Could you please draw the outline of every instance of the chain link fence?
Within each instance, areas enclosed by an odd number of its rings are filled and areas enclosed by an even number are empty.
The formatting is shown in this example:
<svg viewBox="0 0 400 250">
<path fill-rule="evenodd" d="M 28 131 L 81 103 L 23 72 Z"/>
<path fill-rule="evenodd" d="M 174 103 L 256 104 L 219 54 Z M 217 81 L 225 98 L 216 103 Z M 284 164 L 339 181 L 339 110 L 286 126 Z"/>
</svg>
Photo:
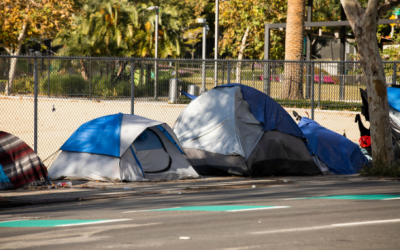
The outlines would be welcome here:
<svg viewBox="0 0 400 250">
<path fill-rule="evenodd" d="M 362 69 L 358 62 L 322 62 L 316 61 L 308 62 L 213 60 L 131 58 L 99 58 L 77 57 L 29 56 L 12 56 L 0 55 L 0 130 L 16 135 L 30 145 L 43 160 L 55 153 L 68 138 L 81 124 L 98 117 L 120 112 L 134 114 L 165 122 L 172 127 L 175 121 L 190 100 L 178 91 L 181 90 L 194 95 L 198 95 L 219 85 L 234 83 L 239 83 L 253 87 L 269 95 L 284 107 L 291 115 L 293 110 L 303 116 L 308 116 L 328 128 L 341 134 L 345 133 L 350 140 L 357 141 L 359 137 L 358 127 L 354 120 L 355 114 L 360 112 L 362 104 L 359 89 L 365 89 L 365 81 Z M 385 62 L 384 66 L 387 84 L 396 84 L 399 71 L 397 62 Z M 287 82 L 296 83 L 299 89 L 288 88 Z M 286 95 L 292 98 L 282 98 Z"/>
</svg>

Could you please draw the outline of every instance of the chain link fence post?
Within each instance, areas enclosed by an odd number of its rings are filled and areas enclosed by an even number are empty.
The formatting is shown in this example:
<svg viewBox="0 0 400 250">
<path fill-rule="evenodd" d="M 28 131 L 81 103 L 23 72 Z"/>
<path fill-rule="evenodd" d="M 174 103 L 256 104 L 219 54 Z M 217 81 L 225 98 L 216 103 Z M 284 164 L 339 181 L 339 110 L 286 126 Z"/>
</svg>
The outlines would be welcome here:
<svg viewBox="0 0 400 250">
<path fill-rule="evenodd" d="M 271 69 L 270 62 L 266 62 L 264 63 L 263 76 L 263 91 L 266 95 L 270 96 L 271 78 L 271 73 L 270 75 Z"/>
<path fill-rule="evenodd" d="M 318 89 L 318 108 L 320 108 L 321 92 L 321 86 L 323 81 L 322 70 L 322 64 L 320 61 L 319 65 L 320 64 L 319 70 L 319 74 Z"/>
<path fill-rule="evenodd" d="M 306 80 L 305 95 L 305 99 L 310 99 L 311 86 L 313 82 L 313 80 L 311 78 L 310 66 L 311 66 L 308 62 L 306 65 Z"/>
<path fill-rule="evenodd" d="M 207 91 L 206 86 L 206 63 L 204 59 L 202 61 L 202 86 L 200 92 L 200 94 L 202 94 L 206 92 Z"/>
<path fill-rule="evenodd" d="M 218 62 L 216 59 L 214 67 L 214 87 L 217 87 L 218 85 Z"/>
<path fill-rule="evenodd" d="M 48 62 L 48 97 L 50 97 L 50 83 L 51 67 L 51 60 L 49 57 Z"/>
<path fill-rule="evenodd" d="M 310 81 L 311 87 L 311 119 L 314 120 L 314 62 L 312 62 L 311 65 L 311 77 Z"/>
<path fill-rule="evenodd" d="M 37 148 L 37 144 L 38 134 L 37 136 L 38 130 L 38 59 L 36 55 L 34 58 L 34 151 L 37 155 L 38 151 Z"/>
<path fill-rule="evenodd" d="M 230 75 L 231 71 L 230 66 L 230 61 L 228 61 L 227 64 L 227 72 L 228 70 L 227 75 L 227 84 L 230 84 Z"/>
<path fill-rule="evenodd" d="M 345 83 L 344 74 L 345 74 L 344 70 L 344 66 L 345 64 L 341 62 L 338 62 L 339 70 L 339 79 L 340 83 L 339 88 L 339 100 L 341 101 L 345 100 Z"/>
<path fill-rule="evenodd" d="M 180 94 L 180 87 L 178 87 L 183 85 L 180 85 L 179 76 L 179 61 L 175 61 L 175 67 L 176 75 L 175 73 L 176 81 L 176 92 L 177 90 L 175 102 L 177 105 L 178 101 Z"/>
<path fill-rule="evenodd" d="M 92 90 L 91 92 L 92 84 L 92 61 L 93 60 L 89 59 L 89 101 L 92 97 Z"/>
<path fill-rule="evenodd" d="M 6 58 L 7 70 L 7 86 L 4 88 L 7 90 L 6 95 L 10 95 L 11 94 L 10 85 L 11 87 L 10 80 L 10 72 L 11 62 L 11 58 Z"/>
<path fill-rule="evenodd" d="M 155 66 L 154 72 L 155 70 L 154 75 L 154 99 L 157 100 L 158 96 L 157 88 L 158 82 L 158 59 L 155 59 L 155 61 L 154 68 Z"/>
<path fill-rule="evenodd" d="M 396 75 L 397 71 L 396 73 L 397 65 L 397 64 L 395 61 L 393 64 L 393 70 L 392 81 L 392 85 L 396 85 L 397 84 Z"/>
<path fill-rule="evenodd" d="M 225 71 L 224 68 L 225 70 L 224 64 L 225 66 L 224 61 L 222 61 L 222 84 L 220 85 L 224 85 L 224 79 Z"/>
<path fill-rule="evenodd" d="M 135 85 L 134 80 L 134 60 L 131 60 L 130 64 L 131 84 L 131 113 L 133 116 L 134 112 L 134 89 Z M 141 76 L 140 77 L 141 79 Z"/>
</svg>

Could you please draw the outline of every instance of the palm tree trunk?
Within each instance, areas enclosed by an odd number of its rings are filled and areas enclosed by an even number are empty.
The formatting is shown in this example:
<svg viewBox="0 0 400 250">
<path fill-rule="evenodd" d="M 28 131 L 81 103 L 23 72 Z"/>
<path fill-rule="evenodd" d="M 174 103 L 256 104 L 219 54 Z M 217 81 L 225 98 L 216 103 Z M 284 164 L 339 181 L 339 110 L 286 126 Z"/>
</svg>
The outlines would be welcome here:
<svg viewBox="0 0 400 250">
<path fill-rule="evenodd" d="M 285 52 L 285 61 L 300 61 L 302 58 L 303 49 L 304 31 L 305 9 L 305 0 L 288 0 L 287 21 L 286 29 Z M 291 63 L 285 62 L 285 75 L 281 90 L 281 98 L 286 99 L 303 99 L 303 90 L 302 77 L 303 71 L 301 63 Z"/>
</svg>

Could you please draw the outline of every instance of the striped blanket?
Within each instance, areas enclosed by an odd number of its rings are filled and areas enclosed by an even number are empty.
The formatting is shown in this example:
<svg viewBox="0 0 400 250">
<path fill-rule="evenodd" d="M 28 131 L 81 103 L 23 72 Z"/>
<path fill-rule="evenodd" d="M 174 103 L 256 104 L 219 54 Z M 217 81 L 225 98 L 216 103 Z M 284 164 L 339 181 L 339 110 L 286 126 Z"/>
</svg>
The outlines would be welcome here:
<svg viewBox="0 0 400 250">
<path fill-rule="evenodd" d="M 17 137 L 5 132 L 0 131 L 0 164 L 13 185 L 16 188 L 24 187 L 29 185 L 34 186 L 49 184 L 47 169 L 43 164 L 37 155 L 27 144 Z"/>
</svg>

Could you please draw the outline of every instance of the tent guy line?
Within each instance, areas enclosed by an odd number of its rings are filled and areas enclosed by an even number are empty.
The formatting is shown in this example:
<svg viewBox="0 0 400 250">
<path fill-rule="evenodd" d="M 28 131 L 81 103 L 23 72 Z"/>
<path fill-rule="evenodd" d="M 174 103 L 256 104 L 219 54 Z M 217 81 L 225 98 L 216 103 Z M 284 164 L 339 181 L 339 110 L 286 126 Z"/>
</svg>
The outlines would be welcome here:
<svg viewBox="0 0 400 250">
<path fill-rule="evenodd" d="M 357 222 L 345 223 L 335 224 L 320 226 L 309 227 L 297 228 L 293 228 L 277 230 L 265 231 L 255 232 L 249 233 L 252 234 L 266 234 L 283 233 L 296 232 L 307 231 L 323 229 L 332 229 L 340 227 L 360 226 L 365 225 L 379 224 L 392 223 L 396 223 L 400 222 L 400 219 L 391 219 L 389 220 L 383 220 L 369 221 Z"/>
</svg>

